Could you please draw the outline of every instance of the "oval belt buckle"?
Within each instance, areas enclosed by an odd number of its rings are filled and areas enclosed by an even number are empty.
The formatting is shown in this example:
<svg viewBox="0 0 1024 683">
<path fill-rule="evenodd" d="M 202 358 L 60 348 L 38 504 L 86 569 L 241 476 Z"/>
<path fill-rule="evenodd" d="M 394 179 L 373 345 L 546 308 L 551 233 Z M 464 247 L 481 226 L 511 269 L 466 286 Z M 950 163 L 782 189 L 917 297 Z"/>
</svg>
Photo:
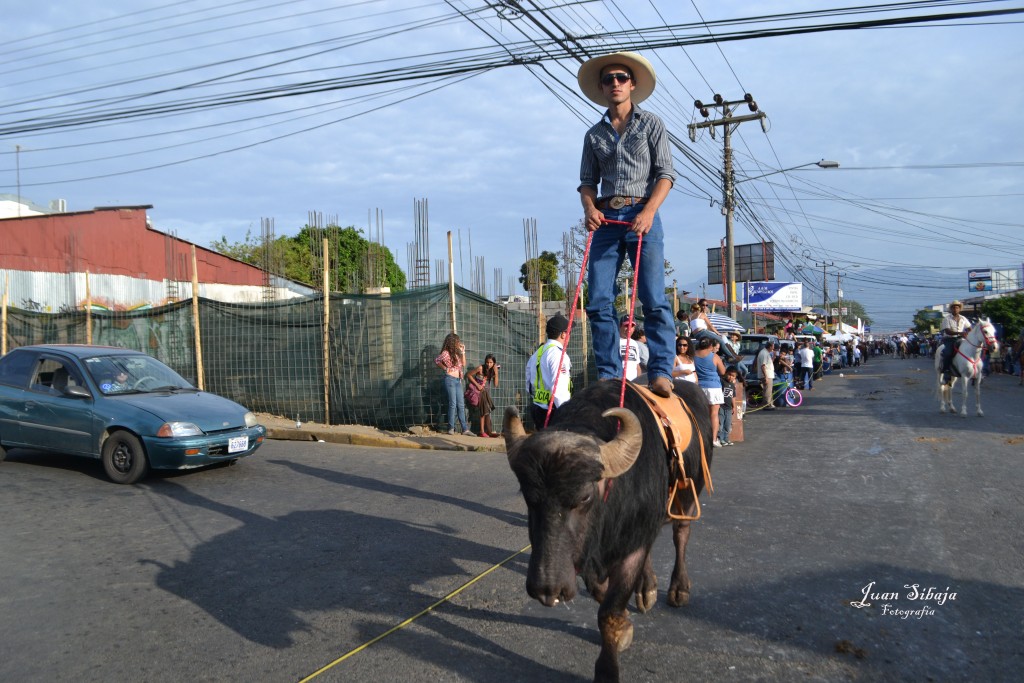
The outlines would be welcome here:
<svg viewBox="0 0 1024 683">
<path fill-rule="evenodd" d="M 623 208 L 626 204 L 626 199 L 621 196 L 613 196 L 609 201 L 610 208 L 617 210 Z"/>
</svg>

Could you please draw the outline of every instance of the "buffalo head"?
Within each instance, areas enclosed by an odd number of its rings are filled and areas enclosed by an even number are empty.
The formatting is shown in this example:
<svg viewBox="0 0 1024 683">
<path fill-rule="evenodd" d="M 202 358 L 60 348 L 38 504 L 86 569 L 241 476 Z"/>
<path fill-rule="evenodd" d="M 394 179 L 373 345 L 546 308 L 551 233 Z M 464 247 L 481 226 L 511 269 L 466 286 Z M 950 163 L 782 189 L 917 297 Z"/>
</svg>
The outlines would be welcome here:
<svg viewBox="0 0 1024 683">
<path fill-rule="evenodd" d="M 593 518 L 599 509 L 601 494 L 608 480 L 616 478 L 630 469 L 640 453 L 643 439 L 640 423 L 632 411 L 622 408 L 610 408 L 601 415 L 621 420 L 621 429 L 612 440 L 606 442 L 589 433 L 548 428 L 527 437 L 516 409 L 508 408 L 504 422 L 504 435 L 509 463 L 519 482 L 528 510 L 529 535 L 532 547 L 527 578 L 527 590 L 530 596 L 549 606 L 574 597 L 576 592 L 576 572 Z"/>
</svg>

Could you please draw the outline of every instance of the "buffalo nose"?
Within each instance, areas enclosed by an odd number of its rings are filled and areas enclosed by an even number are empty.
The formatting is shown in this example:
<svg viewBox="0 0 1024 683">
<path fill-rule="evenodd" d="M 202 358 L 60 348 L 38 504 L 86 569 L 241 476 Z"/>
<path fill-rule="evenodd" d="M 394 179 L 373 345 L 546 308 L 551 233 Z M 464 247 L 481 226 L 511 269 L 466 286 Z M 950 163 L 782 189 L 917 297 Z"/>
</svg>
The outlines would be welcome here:
<svg viewBox="0 0 1024 683">
<path fill-rule="evenodd" d="M 571 601 L 575 595 L 575 591 L 567 587 L 560 588 L 552 587 L 539 588 L 527 582 L 527 591 L 531 598 L 535 599 L 547 607 L 551 607 L 563 601 Z"/>
</svg>

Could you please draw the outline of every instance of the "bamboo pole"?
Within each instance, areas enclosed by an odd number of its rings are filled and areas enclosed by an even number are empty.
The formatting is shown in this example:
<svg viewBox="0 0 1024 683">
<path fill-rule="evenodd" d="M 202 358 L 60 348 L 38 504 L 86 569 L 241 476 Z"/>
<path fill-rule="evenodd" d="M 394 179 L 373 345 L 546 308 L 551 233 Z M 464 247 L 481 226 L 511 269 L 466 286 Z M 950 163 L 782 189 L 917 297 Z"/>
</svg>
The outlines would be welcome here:
<svg viewBox="0 0 1024 683">
<path fill-rule="evenodd" d="M 579 318 L 581 326 L 583 355 L 581 367 L 584 369 L 583 376 L 583 383 L 584 387 L 588 385 L 588 374 L 586 370 L 588 358 L 588 331 L 587 316 L 583 302 L 583 298 L 581 295 L 579 304 L 580 308 Z"/>
<path fill-rule="evenodd" d="M 88 269 L 85 273 L 86 305 L 86 343 L 90 345 L 93 343 L 92 338 L 91 294 L 90 285 L 89 273 Z"/>
<path fill-rule="evenodd" d="M 453 258 L 453 253 L 452 232 L 448 230 L 447 235 L 448 256 L 449 266 L 449 287 L 450 307 L 452 332 L 457 334 L 456 304 L 455 299 L 454 267 Z"/>
<path fill-rule="evenodd" d="M 2 310 L 0 310 L 0 356 L 7 354 L 7 321 L 8 301 L 9 279 L 9 274 L 5 272 L 5 280 L 4 291 L 2 299 Z"/>
<path fill-rule="evenodd" d="M 199 283 L 197 269 L 197 261 L 195 245 L 191 245 L 192 274 L 192 310 L 195 347 L 197 381 L 197 385 L 200 390 L 205 390 L 202 350 L 200 325 L 199 314 L 199 306 L 198 295 Z"/>
<path fill-rule="evenodd" d="M 330 292 L 329 287 L 329 276 L 330 272 L 329 261 L 329 247 L 328 240 L 325 236 L 322 242 L 323 264 L 323 353 L 324 407 L 324 424 L 330 425 L 330 403 L 329 398 L 330 376 L 330 359 L 329 326 L 330 322 L 329 311 Z"/>
</svg>

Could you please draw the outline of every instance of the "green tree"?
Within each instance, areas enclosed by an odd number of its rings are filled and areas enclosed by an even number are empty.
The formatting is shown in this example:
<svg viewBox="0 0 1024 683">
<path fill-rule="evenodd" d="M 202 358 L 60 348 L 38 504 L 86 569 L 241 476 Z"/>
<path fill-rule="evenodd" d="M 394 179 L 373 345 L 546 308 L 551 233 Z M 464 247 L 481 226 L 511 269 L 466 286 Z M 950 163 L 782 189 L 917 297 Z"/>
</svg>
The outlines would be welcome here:
<svg viewBox="0 0 1024 683">
<path fill-rule="evenodd" d="M 294 237 L 280 237 L 268 244 L 255 239 L 248 230 L 243 242 L 229 243 L 225 237 L 212 243 L 211 247 L 218 252 L 259 267 L 269 264 L 277 264 L 270 268 L 286 278 L 316 287 L 322 285 L 322 265 L 323 239 L 327 239 L 330 264 L 329 286 L 332 291 L 359 292 L 368 287 L 388 286 L 393 291 L 404 291 L 407 282 L 406 277 L 387 248 L 367 240 L 362 235 L 362 231 L 352 226 L 342 228 L 332 225 L 321 229 L 305 225 Z"/>
<path fill-rule="evenodd" d="M 257 265 L 260 259 L 262 243 L 252 236 L 251 230 L 247 230 L 245 238 L 242 242 L 232 243 L 228 243 L 227 239 L 224 235 L 218 240 L 213 241 L 210 246 L 214 250 L 224 255 L 253 265 Z"/>
<path fill-rule="evenodd" d="M 942 316 L 941 312 L 931 309 L 921 309 L 914 314 L 912 325 L 913 325 L 913 331 L 919 334 L 933 334 L 937 332 Z"/>
<path fill-rule="evenodd" d="M 873 320 L 866 312 L 864 306 L 855 300 L 843 298 L 841 306 L 847 308 L 847 313 L 841 317 L 846 324 L 856 324 L 857 317 L 863 321 L 864 325 L 869 326 L 873 324 Z M 830 302 L 830 307 L 840 307 L 838 303 L 834 302 Z"/>
<path fill-rule="evenodd" d="M 519 281 L 527 292 L 536 298 L 535 284 L 531 281 L 531 277 L 537 278 L 543 285 L 543 300 L 548 301 L 564 301 L 566 297 L 565 289 L 558 283 L 559 273 L 558 257 L 552 252 L 544 251 L 536 258 L 527 260 L 521 267 L 521 273 Z"/>
<path fill-rule="evenodd" d="M 989 317 L 993 323 L 999 323 L 1003 325 L 1004 333 L 1011 337 L 1019 338 L 1024 328 L 1024 294 L 1015 294 L 985 301 L 982 305 L 982 315 Z"/>
</svg>

